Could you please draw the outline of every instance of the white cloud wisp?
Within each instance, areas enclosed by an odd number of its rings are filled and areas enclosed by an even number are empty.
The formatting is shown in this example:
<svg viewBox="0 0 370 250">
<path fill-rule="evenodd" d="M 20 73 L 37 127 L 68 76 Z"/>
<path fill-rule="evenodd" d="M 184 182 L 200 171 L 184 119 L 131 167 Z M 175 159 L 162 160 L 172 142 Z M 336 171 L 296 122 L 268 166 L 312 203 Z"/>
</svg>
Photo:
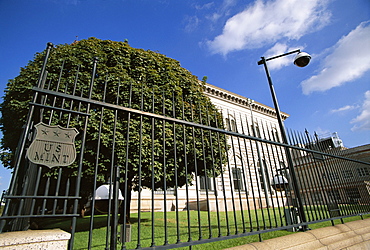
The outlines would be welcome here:
<svg viewBox="0 0 370 250">
<path fill-rule="evenodd" d="M 322 28 L 329 22 L 330 16 L 330 12 L 326 8 L 328 1 L 319 0 L 303 1 L 299 0 L 281 1 L 277 0 L 269 1 L 257 0 L 254 4 L 249 6 L 243 11 L 235 15 L 229 19 L 224 26 L 222 34 L 207 42 L 209 47 L 213 53 L 217 53 L 225 55 L 233 51 L 255 48 L 259 48 L 265 45 L 272 44 L 282 39 L 289 40 L 298 40 L 304 35 Z M 296 6 L 300 6 L 300 8 L 306 11 L 298 11 Z"/>
<path fill-rule="evenodd" d="M 365 92 L 365 99 L 363 104 L 362 105 L 361 109 L 361 113 L 355 118 L 350 122 L 355 124 L 351 129 L 352 131 L 369 130 L 370 130 L 370 90 L 369 90 Z"/>
<path fill-rule="evenodd" d="M 357 108 L 358 108 L 358 107 L 351 105 L 346 105 L 346 106 L 336 109 L 331 110 L 330 113 L 339 113 L 347 111 L 353 110 Z"/>
<path fill-rule="evenodd" d="M 332 88 L 340 86 L 347 82 L 360 78 L 366 71 L 370 70 L 370 27 L 369 22 L 364 22 L 359 25 L 346 36 L 342 37 L 333 48 L 333 52 L 327 56 L 324 60 L 322 68 L 319 74 L 313 76 L 301 83 L 303 93 L 307 95 L 313 92 L 318 91 L 323 92 Z"/>
</svg>

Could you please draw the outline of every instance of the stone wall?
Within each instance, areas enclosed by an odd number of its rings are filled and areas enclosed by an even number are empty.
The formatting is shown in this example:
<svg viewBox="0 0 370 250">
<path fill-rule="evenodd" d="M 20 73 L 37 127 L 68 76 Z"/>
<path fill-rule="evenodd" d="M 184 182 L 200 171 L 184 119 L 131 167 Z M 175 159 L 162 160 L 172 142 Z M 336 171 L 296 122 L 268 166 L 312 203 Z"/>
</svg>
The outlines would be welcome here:
<svg viewBox="0 0 370 250">
<path fill-rule="evenodd" d="M 68 246 L 68 242 L 70 238 L 70 233 L 68 233 L 59 229 L 54 229 L 50 230 L 34 230 L 11 232 L 0 233 L 0 250 L 23 250 L 40 249 L 65 250 Z"/>
</svg>

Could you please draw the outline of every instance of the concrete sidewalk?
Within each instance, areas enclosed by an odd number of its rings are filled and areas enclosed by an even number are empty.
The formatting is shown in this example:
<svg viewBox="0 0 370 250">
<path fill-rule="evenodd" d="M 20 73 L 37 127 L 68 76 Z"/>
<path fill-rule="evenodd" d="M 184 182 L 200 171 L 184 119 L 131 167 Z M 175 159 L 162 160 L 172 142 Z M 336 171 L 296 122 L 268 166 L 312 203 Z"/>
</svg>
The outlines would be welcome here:
<svg viewBox="0 0 370 250">
<path fill-rule="evenodd" d="M 370 217 L 369 219 L 354 221 L 343 224 L 340 224 L 330 227 L 321 228 L 304 232 L 301 232 L 277 238 L 266 240 L 261 242 L 251 243 L 246 245 L 228 248 L 228 250 L 288 250 L 300 250 L 320 249 L 318 250 L 331 249 L 366 250 L 370 250 Z"/>
</svg>

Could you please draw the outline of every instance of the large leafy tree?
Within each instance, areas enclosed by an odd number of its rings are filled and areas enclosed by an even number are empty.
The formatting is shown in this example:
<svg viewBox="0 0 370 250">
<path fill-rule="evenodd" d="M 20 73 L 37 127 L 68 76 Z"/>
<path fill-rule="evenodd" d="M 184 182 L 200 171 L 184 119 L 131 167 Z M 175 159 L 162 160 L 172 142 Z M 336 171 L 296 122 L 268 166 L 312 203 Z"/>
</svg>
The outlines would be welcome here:
<svg viewBox="0 0 370 250">
<path fill-rule="evenodd" d="M 221 115 L 203 92 L 203 83 L 188 71 L 180 66 L 179 62 L 156 52 L 133 48 L 126 42 L 118 42 L 90 38 L 69 44 L 58 45 L 52 50 L 47 67 L 49 82 L 59 82 L 58 89 L 69 89 L 67 85 L 76 81 L 77 87 L 74 94 L 81 97 L 88 92 L 91 76 L 92 58 L 98 57 L 99 61 L 91 98 L 118 105 L 215 127 L 222 127 L 222 119 Z M 129 190 L 142 187 L 152 188 L 181 187 L 197 175 L 217 176 L 222 170 L 222 160 L 225 156 L 225 138 L 205 130 L 196 129 L 161 120 L 154 121 L 150 118 L 124 112 L 117 113 L 113 110 L 104 110 L 100 146 L 98 143 L 101 111 L 100 107 L 92 107 L 89 112 L 91 115 L 89 119 L 82 176 L 81 192 L 87 194 L 91 193 L 91 184 L 94 178 L 96 158 L 99 157 L 97 182 L 104 183 L 109 177 L 112 158 L 115 165 L 121 165 L 121 187 L 127 186 Z M 28 111 L 29 104 L 33 94 L 32 87 L 36 84 L 45 53 L 38 53 L 20 73 L 16 78 L 9 80 L 1 108 L 2 115 L 0 123 L 3 134 L 1 159 L 5 167 L 12 168 L 17 145 Z M 65 174 L 73 175 L 77 168 L 75 164 L 67 167 Z M 82 131 L 82 123 L 71 121 L 69 125 Z M 45 168 L 44 175 L 57 175 L 57 168 L 49 170 Z M 62 124 L 61 118 L 53 118 L 52 124 Z M 113 136 L 115 147 L 114 160 L 112 157 Z M 103 91 L 105 82 L 107 86 L 105 96 Z M 116 132 L 112 134 L 113 126 L 116 125 Z M 126 184 L 123 177 L 127 177 Z M 152 179 L 154 172 L 154 184 Z"/>
</svg>

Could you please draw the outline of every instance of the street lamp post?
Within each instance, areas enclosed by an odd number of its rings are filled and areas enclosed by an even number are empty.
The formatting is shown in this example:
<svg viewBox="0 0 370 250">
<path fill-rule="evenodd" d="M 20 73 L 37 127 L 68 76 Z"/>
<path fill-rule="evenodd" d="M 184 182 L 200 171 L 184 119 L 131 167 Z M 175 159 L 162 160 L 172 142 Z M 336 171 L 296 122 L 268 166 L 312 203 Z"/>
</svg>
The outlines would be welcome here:
<svg viewBox="0 0 370 250">
<path fill-rule="evenodd" d="M 311 58 L 309 54 L 302 52 L 299 49 L 289 52 L 283 54 L 268 58 L 262 57 L 260 61 L 258 61 L 258 65 L 263 64 L 267 77 L 274 106 L 277 117 L 281 135 L 284 144 L 288 145 L 288 141 L 284 124 L 281 115 L 280 110 L 274 88 L 268 67 L 266 62 L 268 61 L 285 56 L 296 53 L 298 53 L 293 63 L 299 67 L 303 67 L 307 66 Z M 292 157 L 289 148 L 286 146 L 284 146 L 287 159 L 288 167 L 291 177 L 292 181 L 292 185 L 297 201 L 297 209 L 300 217 L 303 223 L 307 222 L 306 217 L 304 211 L 302 198 L 299 191 L 298 182 L 297 176 L 296 176 Z M 304 232 L 307 228 L 307 226 L 303 226 Z"/>
</svg>

